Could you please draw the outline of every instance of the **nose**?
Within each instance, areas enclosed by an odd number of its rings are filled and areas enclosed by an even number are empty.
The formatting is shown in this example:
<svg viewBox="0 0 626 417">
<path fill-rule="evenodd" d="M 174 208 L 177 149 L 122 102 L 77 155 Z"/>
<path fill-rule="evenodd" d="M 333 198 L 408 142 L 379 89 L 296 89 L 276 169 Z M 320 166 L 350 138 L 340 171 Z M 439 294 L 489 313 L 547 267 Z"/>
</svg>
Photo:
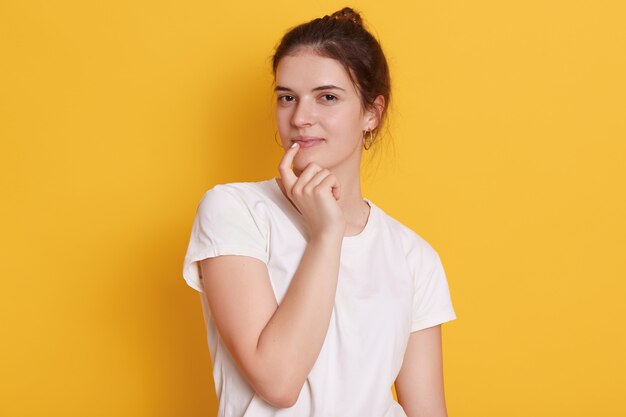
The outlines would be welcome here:
<svg viewBox="0 0 626 417">
<path fill-rule="evenodd" d="M 314 124 L 315 118 L 315 111 L 312 104 L 307 101 L 309 100 L 301 99 L 297 104 L 294 109 L 291 119 L 292 124 L 297 127 L 310 126 Z"/>
</svg>

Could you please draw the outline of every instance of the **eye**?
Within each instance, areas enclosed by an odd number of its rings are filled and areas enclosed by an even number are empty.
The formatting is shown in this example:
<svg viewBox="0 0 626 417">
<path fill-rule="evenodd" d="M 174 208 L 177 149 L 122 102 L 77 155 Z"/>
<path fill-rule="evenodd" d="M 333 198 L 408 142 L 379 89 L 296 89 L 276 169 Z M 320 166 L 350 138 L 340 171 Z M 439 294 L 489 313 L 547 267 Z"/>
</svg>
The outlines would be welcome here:
<svg viewBox="0 0 626 417">
<path fill-rule="evenodd" d="M 322 95 L 322 100 L 326 102 L 330 102 L 331 103 L 337 101 L 338 99 L 335 95 L 329 94 L 326 94 Z"/>
<path fill-rule="evenodd" d="M 295 101 L 295 97 L 290 95 L 281 95 L 277 98 L 280 103 L 285 104 Z"/>
</svg>

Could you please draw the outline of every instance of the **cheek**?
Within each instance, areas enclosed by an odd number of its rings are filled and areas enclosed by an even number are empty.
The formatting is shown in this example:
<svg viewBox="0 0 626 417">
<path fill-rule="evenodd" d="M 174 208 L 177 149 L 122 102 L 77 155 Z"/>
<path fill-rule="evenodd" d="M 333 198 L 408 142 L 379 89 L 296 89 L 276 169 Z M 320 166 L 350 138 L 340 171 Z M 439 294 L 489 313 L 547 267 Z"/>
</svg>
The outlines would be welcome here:
<svg viewBox="0 0 626 417">
<path fill-rule="evenodd" d="M 358 137 L 360 135 L 361 127 L 361 123 L 360 114 L 353 111 L 344 111 L 340 112 L 329 112 L 325 118 L 327 129 L 336 135 L 346 138 Z"/>
<path fill-rule="evenodd" d="M 283 109 L 277 108 L 275 112 L 275 118 L 277 125 L 279 128 L 283 126 L 285 122 L 286 118 L 286 114 L 285 109 Z"/>
</svg>

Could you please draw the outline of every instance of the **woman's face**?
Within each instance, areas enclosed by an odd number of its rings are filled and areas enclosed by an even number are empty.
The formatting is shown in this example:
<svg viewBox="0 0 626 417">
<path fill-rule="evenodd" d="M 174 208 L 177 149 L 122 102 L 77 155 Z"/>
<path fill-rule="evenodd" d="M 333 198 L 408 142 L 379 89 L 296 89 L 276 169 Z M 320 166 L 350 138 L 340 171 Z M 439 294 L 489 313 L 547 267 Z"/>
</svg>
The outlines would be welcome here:
<svg viewBox="0 0 626 417">
<path fill-rule="evenodd" d="M 300 148 L 294 160 L 294 170 L 298 175 L 310 162 L 332 171 L 341 170 L 358 174 L 359 170 L 363 131 L 376 128 L 375 119 L 372 113 L 363 111 L 360 96 L 350 79 L 342 64 L 336 60 L 318 55 L 311 51 L 302 51 L 294 55 L 286 56 L 280 60 L 276 72 L 276 119 L 283 147 L 287 149 L 295 142 L 299 142 Z"/>
</svg>

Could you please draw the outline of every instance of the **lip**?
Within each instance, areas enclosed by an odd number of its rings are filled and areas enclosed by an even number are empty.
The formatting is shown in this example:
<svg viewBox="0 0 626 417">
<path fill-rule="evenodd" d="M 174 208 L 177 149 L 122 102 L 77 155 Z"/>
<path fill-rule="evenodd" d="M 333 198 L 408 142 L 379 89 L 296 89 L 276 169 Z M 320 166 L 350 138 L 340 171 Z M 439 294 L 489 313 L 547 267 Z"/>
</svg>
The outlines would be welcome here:
<svg viewBox="0 0 626 417">
<path fill-rule="evenodd" d="M 309 148 L 315 146 L 324 142 L 324 138 L 315 137 L 303 136 L 299 136 L 292 139 L 293 144 L 294 143 L 298 143 L 301 148 Z"/>
</svg>

